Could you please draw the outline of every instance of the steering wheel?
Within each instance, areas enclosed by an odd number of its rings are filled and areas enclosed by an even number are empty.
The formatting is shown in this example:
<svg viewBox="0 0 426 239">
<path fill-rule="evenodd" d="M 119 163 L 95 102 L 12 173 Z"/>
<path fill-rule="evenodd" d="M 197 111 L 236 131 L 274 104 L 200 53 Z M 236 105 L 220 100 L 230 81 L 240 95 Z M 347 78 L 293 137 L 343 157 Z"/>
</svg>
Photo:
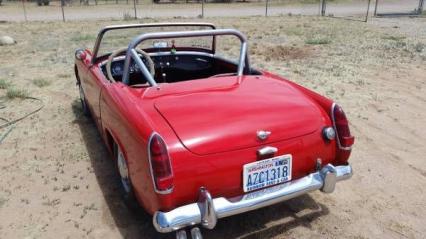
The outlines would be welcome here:
<svg viewBox="0 0 426 239">
<path fill-rule="evenodd" d="M 115 51 L 108 57 L 106 68 L 107 74 L 108 79 L 112 82 L 116 82 L 113 76 L 112 75 L 111 68 L 113 59 L 119 55 L 127 51 L 127 47 L 123 48 L 122 48 Z M 147 63 L 147 67 L 152 76 L 156 75 L 155 74 L 155 66 L 153 61 L 149 55 L 144 51 L 140 49 L 136 48 L 134 49 L 145 58 Z"/>
</svg>

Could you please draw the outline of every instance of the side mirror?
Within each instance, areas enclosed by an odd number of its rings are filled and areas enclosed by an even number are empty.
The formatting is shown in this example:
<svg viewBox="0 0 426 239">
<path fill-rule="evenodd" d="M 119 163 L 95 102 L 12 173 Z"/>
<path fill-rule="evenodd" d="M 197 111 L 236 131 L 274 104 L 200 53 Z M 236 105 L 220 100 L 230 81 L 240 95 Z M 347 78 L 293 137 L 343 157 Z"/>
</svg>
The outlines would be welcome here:
<svg viewBox="0 0 426 239">
<path fill-rule="evenodd" d="M 77 50 L 76 50 L 75 54 L 75 58 L 82 61 L 86 59 L 87 55 L 85 51 L 83 49 L 79 49 Z"/>
</svg>

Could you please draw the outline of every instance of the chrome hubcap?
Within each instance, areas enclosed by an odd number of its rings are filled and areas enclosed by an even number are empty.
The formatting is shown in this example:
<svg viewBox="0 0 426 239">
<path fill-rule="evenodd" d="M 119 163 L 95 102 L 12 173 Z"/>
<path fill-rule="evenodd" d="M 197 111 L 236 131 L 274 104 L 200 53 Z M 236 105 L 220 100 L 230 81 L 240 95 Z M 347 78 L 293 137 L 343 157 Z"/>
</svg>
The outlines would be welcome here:
<svg viewBox="0 0 426 239">
<path fill-rule="evenodd" d="M 128 170 L 127 163 L 121 150 L 118 150 L 117 163 L 122 185 L 127 194 L 128 193 L 129 193 L 131 189 L 130 182 L 128 174 Z"/>
</svg>

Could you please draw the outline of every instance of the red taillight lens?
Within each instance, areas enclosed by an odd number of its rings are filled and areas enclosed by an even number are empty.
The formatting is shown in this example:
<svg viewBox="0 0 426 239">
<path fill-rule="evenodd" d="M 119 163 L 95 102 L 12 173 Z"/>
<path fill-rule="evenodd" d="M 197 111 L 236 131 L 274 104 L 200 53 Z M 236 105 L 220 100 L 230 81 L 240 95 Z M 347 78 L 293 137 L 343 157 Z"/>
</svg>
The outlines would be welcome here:
<svg viewBox="0 0 426 239">
<path fill-rule="evenodd" d="M 165 143 L 162 139 L 158 134 L 154 134 L 151 139 L 149 147 L 150 151 L 150 159 L 152 171 L 152 174 L 155 186 L 156 191 L 163 192 L 168 191 L 173 188 L 173 176 L 170 159 Z"/>
<path fill-rule="evenodd" d="M 340 147 L 344 149 L 349 149 L 354 143 L 354 137 L 351 135 L 347 118 L 343 110 L 340 106 L 336 105 L 334 105 L 333 111 L 333 115 L 335 127 L 337 132 L 337 138 L 339 142 Z"/>
</svg>

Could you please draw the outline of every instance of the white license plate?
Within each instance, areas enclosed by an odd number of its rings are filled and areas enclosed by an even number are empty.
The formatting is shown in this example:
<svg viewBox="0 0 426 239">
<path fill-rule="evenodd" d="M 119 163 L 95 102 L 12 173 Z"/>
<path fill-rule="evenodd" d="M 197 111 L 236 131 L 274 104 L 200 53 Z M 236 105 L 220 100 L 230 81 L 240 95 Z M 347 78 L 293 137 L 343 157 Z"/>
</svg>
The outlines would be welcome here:
<svg viewBox="0 0 426 239">
<path fill-rule="evenodd" d="M 251 163 L 243 165 L 243 188 L 244 192 L 247 192 L 259 189 L 273 185 L 289 181 L 291 180 L 292 156 L 291 154 L 287 154 Z"/>
</svg>

